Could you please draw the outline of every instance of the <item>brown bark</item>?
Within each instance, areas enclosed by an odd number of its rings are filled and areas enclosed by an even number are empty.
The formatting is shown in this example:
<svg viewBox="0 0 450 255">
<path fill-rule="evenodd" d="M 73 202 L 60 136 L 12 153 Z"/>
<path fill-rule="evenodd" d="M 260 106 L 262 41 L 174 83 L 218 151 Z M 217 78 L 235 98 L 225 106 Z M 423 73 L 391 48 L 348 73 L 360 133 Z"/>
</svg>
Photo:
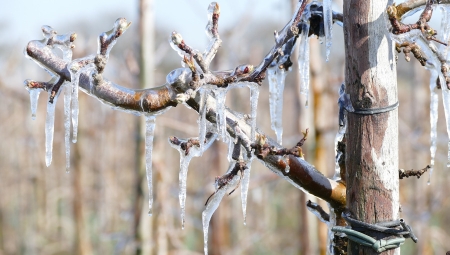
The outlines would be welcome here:
<svg viewBox="0 0 450 255">
<path fill-rule="evenodd" d="M 356 219 L 369 223 L 391 220 L 398 218 L 398 130 L 397 109 L 389 112 L 371 115 L 348 114 L 348 122 L 346 156 L 347 182 L 347 206 Z M 388 34 L 383 12 L 392 1 L 366 0 L 346 0 L 344 4 L 344 11 L 346 62 L 346 87 L 355 109 L 364 109 L 385 107 L 397 103 L 396 71 L 395 62 L 393 58 L 393 46 Z M 371 248 L 361 246 L 353 242 L 349 242 L 348 254 L 379 254 Z M 368 234 L 378 239 L 385 236 L 373 232 Z M 396 254 L 399 249 L 387 251 L 381 254 Z"/>
</svg>

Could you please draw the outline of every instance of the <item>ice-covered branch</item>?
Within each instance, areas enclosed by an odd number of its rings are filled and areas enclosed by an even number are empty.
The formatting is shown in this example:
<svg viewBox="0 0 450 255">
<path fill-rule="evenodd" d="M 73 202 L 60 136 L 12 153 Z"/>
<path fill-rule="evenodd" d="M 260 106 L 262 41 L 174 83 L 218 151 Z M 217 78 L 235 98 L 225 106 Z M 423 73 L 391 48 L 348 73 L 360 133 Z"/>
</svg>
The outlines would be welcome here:
<svg viewBox="0 0 450 255">
<path fill-rule="evenodd" d="M 26 48 L 26 55 L 53 74 L 57 79 L 47 83 L 27 80 L 26 84 L 30 90 L 49 90 L 54 88 L 58 81 L 77 82 L 77 86 L 86 93 L 115 108 L 139 114 L 154 115 L 180 103 L 185 103 L 195 110 L 203 115 L 208 122 L 218 124 L 218 117 L 224 120 L 223 124 L 228 136 L 233 137 L 239 137 L 243 146 L 248 150 L 250 142 L 256 141 L 265 135 L 254 127 L 254 117 L 235 112 L 217 103 L 217 96 L 210 93 L 202 93 L 201 87 L 209 83 L 219 87 L 242 80 L 256 82 L 265 77 L 260 75 L 279 54 L 279 50 L 296 34 L 296 28 L 306 4 L 303 0 L 300 8 L 279 35 L 271 52 L 254 72 L 251 65 L 241 65 L 230 71 L 210 72 L 208 68 L 211 59 L 215 54 L 220 44 L 216 23 L 218 16 L 217 5 L 211 5 L 211 24 L 207 26 L 212 38 L 212 44 L 206 54 L 202 56 L 206 64 L 202 69 L 200 60 L 194 58 L 199 69 L 195 65 L 189 58 L 183 57 L 190 68 L 183 68 L 175 69 L 167 75 L 166 84 L 152 89 L 136 90 L 123 87 L 108 80 L 104 77 L 102 72 L 108 59 L 108 54 L 117 39 L 130 24 L 119 21 L 112 30 L 101 35 L 97 54 L 86 58 L 73 60 L 59 57 L 47 43 L 48 39 L 43 41 L 30 41 Z M 311 165 L 299 157 L 302 153 L 291 153 L 282 155 L 270 154 L 260 160 L 273 171 L 297 187 L 321 198 L 338 207 L 345 205 L 345 186 L 341 183 L 329 179 L 324 176 Z M 263 143 L 279 151 L 284 149 L 278 144 L 267 137 Z M 178 49 L 181 41 L 175 38 L 175 42 Z M 250 83 L 242 83 L 246 86 L 253 88 Z M 193 74 L 198 74 L 198 80 Z M 187 47 L 183 52 L 188 53 Z M 219 109 L 224 113 L 218 114 Z"/>
<path fill-rule="evenodd" d="M 340 207 L 345 205 L 345 184 L 334 181 L 326 177 L 306 161 L 298 157 L 291 155 L 277 155 L 269 153 L 264 157 L 259 157 L 260 161 L 271 170 L 298 188 L 311 194 L 321 198 L 333 205 L 333 206 Z M 231 137 L 236 137 L 235 127 L 238 126 L 241 133 L 239 136 L 245 136 L 250 137 L 251 133 L 251 126 L 247 118 L 243 115 L 226 108 L 225 113 L 226 121 L 227 125 L 226 130 Z M 273 140 L 257 129 L 255 136 L 263 148 L 264 147 L 279 151 L 284 149 Z M 209 96 L 205 99 L 208 106 L 206 113 L 207 120 L 216 124 L 216 114 L 217 106 L 216 101 L 213 96 Z M 198 94 L 186 102 L 189 106 L 199 112 L 199 105 L 200 97 Z M 254 154 L 258 155 L 260 151 L 255 151 Z M 289 171 L 285 171 L 288 166 Z"/>
<path fill-rule="evenodd" d="M 408 0 L 404 2 L 396 6 L 395 5 L 396 13 L 396 18 L 399 20 L 406 14 L 409 12 L 413 11 L 418 8 L 423 6 L 426 5 L 428 0 Z M 439 0 L 441 1 L 437 1 L 441 4 L 450 4 L 450 0 Z"/>
</svg>

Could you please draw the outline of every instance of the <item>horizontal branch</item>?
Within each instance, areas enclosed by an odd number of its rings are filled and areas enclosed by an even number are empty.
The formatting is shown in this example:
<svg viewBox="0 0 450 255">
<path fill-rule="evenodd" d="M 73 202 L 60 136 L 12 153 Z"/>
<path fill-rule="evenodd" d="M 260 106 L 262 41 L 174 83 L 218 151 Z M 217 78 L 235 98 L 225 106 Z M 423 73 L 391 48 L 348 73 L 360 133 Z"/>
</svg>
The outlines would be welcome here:
<svg viewBox="0 0 450 255">
<path fill-rule="evenodd" d="M 427 4 L 427 0 L 408 0 L 396 6 L 397 12 L 396 17 L 399 19 L 408 12 L 419 7 L 423 6 Z M 450 0 L 442 0 L 438 2 L 441 4 L 450 4 Z"/>
<path fill-rule="evenodd" d="M 280 50 L 289 40 L 298 35 L 296 28 L 306 4 L 306 0 L 301 0 L 302 4 L 292 20 L 283 29 L 283 36 L 277 38 L 275 45 L 259 66 L 254 71 L 246 65 L 238 67 L 233 71 L 209 72 L 207 63 L 203 74 L 198 72 L 192 60 L 184 59 L 190 68 L 183 68 L 175 69 L 166 76 L 167 83 L 155 88 L 140 90 L 126 88 L 105 79 L 102 74 L 110 47 L 106 47 L 105 53 L 101 51 L 95 58 L 96 71 L 81 69 L 79 79 L 79 87 L 87 94 L 115 108 L 140 114 L 144 113 L 157 114 L 178 104 L 184 102 L 199 113 L 200 93 L 196 92 L 198 88 L 206 84 L 213 84 L 217 86 L 225 86 L 229 83 L 242 80 L 254 82 L 260 82 L 264 77 L 264 73 L 268 66 L 279 54 Z M 260 159 L 264 165 L 296 187 L 303 190 L 328 202 L 335 208 L 345 207 L 346 189 L 344 184 L 330 179 L 326 177 L 305 160 L 291 155 L 276 155 L 270 154 Z M 59 80 L 72 81 L 71 73 L 68 68 L 73 65 L 71 61 L 63 59 L 57 55 L 53 51 L 45 42 L 36 40 L 28 43 L 26 50 L 27 55 L 49 71 L 59 76 Z M 255 137 L 251 137 L 251 127 L 245 115 L 226 108 L 224 113 L 226 121 L 226 129 L 230 136 L 234 137 L 238 136 L 243 142 L 259 140 L 264 141 L 265 145 L 280 151 L 285 149 L 257 129 Z M 206 117 L 209 122 L 216 123 L 217 103 L 213 96 L 208 95 L 206 99 Z M 118 26 L 121 30 L 115 29 L 116 33 L 101 35 L 100 39 L 106 36 L 116 39 L 125 28 Z M 212 58 L 220 44 L 220 40 L 217 35 L 216 42 L 217 46 L 210 49 L 212 55 L 204 58 Z M 27 85 L 37 86 L 38 82 L 27 80 Z M 251 148 L 247 143 L 246 148 Z M 286 171 L 288 166 L 291 171 Z M 130 23 L 123 23 L 125 26 Z M 181 43 L 177 43 L 178 48 Z M 52 88 L 48 87 L 47 91 Z"/>
<path fill-rule="evenodd" d="M 90 80 L 88 71 L 81 71 L 79 82 L 79 87 L 87 94 L 92 96 L 109 105 L 131 111 L 138 112 L 145 112 L 149 113 L 161 111 L 168 107 L 177 105 L 175 100 L 176 94 L 167 84 L 154 88 L 142 90 L 129 89 L 116 84 L 105 79 L 106 82 L 96 86 L 92 86 Z M 67 81 L 71 81 L 71 76 L 67 66 L 71 63 L 57 56 L 53 51 L 40 41 L 35 40 L 28 43 L 26 50 L 28 56 Z"/>
<path fill-rule="evenodd" d="M 346 188 L 344 184 L 330 179 L 326 177 L 308 162 L 298 157 L 291 155 L 283 156 L 270 154 L 265 157 L 258 158 L 265 166 L 281 177 L 285 179 L 296 187 L 305 191 L 330 203 L 335 208 L 339 208 L 345 206 L 346 200 Z M 234 112 L 226 107 L 225 113 L 227 125 L 227 131 L 232 137 L 236 137 L 235 128 L 232 126 L 238 126 L 241 132 L 250 137 L 251 131 L 251 127 L 244 117 L 239 113 Z M 211 96 L 209 96 L 206 103 L 208 107 L 206 114 L 206 118 L 212 123 L 216 123 L 216 100 Z M 198 112 L 199 108 L 200 96 L 199 95 L 186 102 L 190 107 Z M 275 148 L 279 150 L 284 149 L 271 138 L 265 138 L 268 147 Z M 257 129 L 256 136 L 257 140 L 267 136 Z M 289 172 L 284 171 L 289 166 Z"/>
</svg>

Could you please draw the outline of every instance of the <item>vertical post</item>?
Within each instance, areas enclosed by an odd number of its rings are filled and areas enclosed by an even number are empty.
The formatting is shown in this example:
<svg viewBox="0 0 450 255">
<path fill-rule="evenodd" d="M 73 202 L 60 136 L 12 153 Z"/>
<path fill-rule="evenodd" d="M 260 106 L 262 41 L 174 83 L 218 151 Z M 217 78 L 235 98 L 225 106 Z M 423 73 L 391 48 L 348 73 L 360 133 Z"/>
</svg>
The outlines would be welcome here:
<svg viewBox="0 0 450 255">
<path fill-rule="evenodd" d="M 312 243 L 312 232 L 309 224 L 310 220 L 308 220 L 309 213 L 306 207 L 307 198 L 307 194 L 303 192 L 299 193 L 300 208 L 298 209 L 299 213 L 300 220 L 299 233 L 298 237 L 299 239 L 299 255 L 313 254 L 314 246 Z M 312 119 L 311 115 L 307 113 L 307 110 L 305 110 L 304 102 L 301 102 L 301 96 L 299 82 L 300 84 L 300 76 L 298 70 L 293 70 L 291 76 L 293 76 L 294 83 L 297 87 L 297 91 L 295 99 L 298 119 L 297 125 L 298 127 L 297 133 L 299 134 L 307 128 L 312 127 L 315 125 L 311 125 Z M 292 54 L 291 61 L 295 63 L 298 58 L 299 51 L 297 46 Z M 291 13 L 295 12 L 296 8 L 299 3 L 299 0 L 291 0 Z M 312 146 L 308 146 L 308 152 L 313 150 Z M 315 134 L 315 130 L 310 129 L 310 133 L 312 130 L 312 134 Z M 315 217 L 312 221 L 319 222 Z M 317 158 L 315 158 L 313 162 L 317 162 Z M 325 247 L 326 241 L 325 239 L 325 244 L 321 246 Z M 320 246 L 320 239 L 319 244 Z"/>
<path fill-rule="evenodd" d="M 148 208 L 147 200 L 144 199 L 147 185 L 142 186 L 145 179 L 145 152 L 144 148 L 145 122 L 145 118 L 137 118 L 135 124 L 135 135 L 136 139 L 135 156 L 135 181 L 134 222 L 133 229 L 135 242 L 137 243 L 135 254 L 152 254 L 153 243 L 148 241 L 151 240 L 153 218 L 149 218 L 146 212 Z M 152 56 L 154 49 L 154 25 L 153 0 L 139 0 L 139 35 L 140 41 L 139 84 L 139 88 L 142 89 L 154 87 L 154 61 Z M 142 240 L 147 240 L 146 243 Z"/>
<path fill-rule="evenodd" d="M 386 112 L 370 115 L 363 115 L 352 113 L 348 114 L 347 144 L 346 149 L 347 189 L 347 207 L 356 219 L 369 223 L 397 219 L 399 210 L 398 153 L 398 109 Z M 389 38 L 384 11 L 392 0 L 345 0 L 344 5 L 344 30 L 346 57 L 345 74 L 346 91 L 350 96 L 354 109 L 382 108 L 397 103 L 397 85 L 396 68 L 392 42 Z M 349 242 L 348 250 L 350 254 L 379 254 L 372 249 L 361 246 L 353 242 Z M 387 251 L 381 254 L 399 254 L 399 249 Z M 366 233 L 378 239 L 382 237 L 376 233 Z"/>
</svg>

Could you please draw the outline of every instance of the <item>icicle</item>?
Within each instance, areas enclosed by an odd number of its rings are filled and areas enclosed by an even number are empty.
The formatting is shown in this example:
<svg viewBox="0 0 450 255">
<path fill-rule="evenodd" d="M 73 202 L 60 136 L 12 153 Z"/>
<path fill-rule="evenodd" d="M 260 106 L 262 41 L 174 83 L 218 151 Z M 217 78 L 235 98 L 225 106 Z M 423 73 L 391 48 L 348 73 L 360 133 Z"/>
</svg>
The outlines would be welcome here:
<svg viewBox="0 0 450 255">
<path fill-rule="evenodd" d="M 182 229 L 184 229 L 185 223 L 185 207 L 186 197 L 187 177 L 189 165 L 193 157 L 197 157 L 201 156 L 204 151 L 211 146 L 211 145 L 215 140 L 218 134 L 214 134 L 208 138 L 207 142 L 203 146 L 203 148 L 194 146 L 190 148 L 186 156 L 186 151 L 182 149 L 180 145 L 173 144 L 169 138 L 169 144 L 174 148 L 180 153 L 180 161 L 179 182 L 180 189 L 179 192 L 179 200 L 181 211 L 181 219 Z M 195 139 L 194 137 L 190 139 Z"/>
<path fill-rule="evenodd" d="M 65 138 L 65 144 L 66 164 L 66 172 L 69 172 L 70 168 L 70 133 L 71 115 L 70 117 L 71 111 L 71 101 L 72 87 L 70 83 L 66 83 L 64 87 L 65 88 L 64 95 L 64 118 Z"/>
<path fill-rule="evenodd" d="M 448 152 L 447 167 L 450 167 L 450 92 L 445 84 L 445 80 L 442 80 L 441 83 L 442 96 L 444 107 L 445 116 L 447 127 L 447 132 L 449 141 L 448 146 Z M 449 43 L 450 35 L 450 7 L 441 5 L 442 12 L 441 29 L 440 28 L 441 41 Z M 447 46 L 440 44 L 440 51 L 445 59 L 448 59 L 448 54 L 450 46 Z"/>
<path fill-rule="evenodd" d="M 448 44 L 449 43 L 450 35 L 450 7 L 448 6 L 441 5 L 442 14 L 441 27 L 439 31 L 439 35 L 441 35 L 441 41 L 442 41 Z M 450 46 L 446 46 L 440 43 L 440 47 L 443 57 L 448 60 L 448 53 Z"/>
<path fill-rule="evenodd" d="M 444 107 L 445 118 L 446 120 L 448 139 L 449 139 L 448 148 L 448 152 L 447 167 L 450 167 L 450 91 L 445 84 L 445 82 L 442 82 L 440 83 L 444 85 L 441 85 L 442 94 L 442 98 Z M 437 98 L 437 93 L 436 96 Z M 437 115 L 436 118 L 437 120 Z"/>
<path fill-rule="evenodd" d="M 232 162 L 233 161 L 232 156 L 235 144 L 232 138 L 230 137 L 228 141 L 228 151 L 227 158 L 229 162 Z"/>
<path fill-rule="evenodd" d="M 332 24 L 333 26 L 332 17 L 332 0 L 323 0 L 323 12 L 324 28 L 325 32 L 326 52 L 326 62 L 327 60 L 328 62 L 332 44 Z"/>
<path fill-rule="evenodd" d="M 207 204 L 205 209 L 202 214 L 202 220 L 204 236 L 204 254 L 207 255 L 208 253 L 208 230 L 210 221 L 213 214 L 218 207 L 223 197 L 227 192 L 230 188 L 234 187 L 238 182 L 241 176 L 237 175 L 235 177 L 224 186 L 216 190 L 215 194 L 210 198 L 208 204 Z"/>
<path fill-rule="evenodd" d="M 302 26 L 302 32 L 299 38 L 299 47 L 298 64 L 300 80 L 300 93 L 306 96 L 306 101 L 305 106 L 308 107 L 309 91 L 309 81 L 310 69 L 309 64 L 310 66 L 309 57 L 310 54 L 309 49 L 309 39 L 308 35 L 309 31 L 309 22 L 305 22 Z"/>
<path fill-rule="evenodd" d="M 271 123 L 271 127 L 275 132 L 277 137 L 277 141 L 281 146 L 282 142 L 282 135 L 283 131 L 282 124 L 283 97 L 284 85 L 284 80 L 286 75 L 284 69 L 279 69 L 278 66 L 274 66 L 267 69 L 268 76 L 269 80 L 269 99 L 270 109 Z"/>
<path fill-rule="evenodd" d="M 200 108 L 198 121 L 199 127 L 199 132 L 200 150 L 203 151 L 203 147 L 206 134 L 206 129 L 207 123 L 206 119 L 207 107 L 207 99 L 209 95 L 209 90 L 201 89 L 199 90 L 200 96 L 200 101 L 199 106 Z"/>
<path fill-rule="evenodd" d="M 152 215 L 153 194 L 152 175 L 152 160 L 153 142 L 155 126 L 155 121 L 156 117 L 152 115 L 145 115 L 146 128 L 145 143 L 145 151 L 146 173 L 148 187 L 149 201 L 149 208 L 148 215 Z"/>
<path fill-rule="evenodd" d="M 47 112 L 45 127 L 45 133 L 46 143 L 45 141 L 46 153 L 45 161 L 47 167 L 51 164 L 52 160 L 52 155 L 53 141 L 54 131 L 55 109 L 58 95 L 57 93 L 53 99 L 53 103 L 50 102 L 51 93 L 48 93 Z"/>
<path fill-rule="evenodd" d="M 186 155 L 185 155 L 184 151 L 180 151 L 180 163 L 179 182 L 180 188 L 179 195 L 179 199 L 181 211 L 181 215 L 182 229 L 184 229 L 185 221 L 185 208 L 187 180 L 187 176 L 189 164 L 191 160 L 194 156 L 199 156 L 200 152 L 200 151 L 194 148 L 191 148 L 190 154 Z"/>
<path fill-rule="evenodd" d="M 216 114 L 217 132 L 220 136 L 221 137 L 223 142 L 227 142 L 226 127 L 225 105 L 225 101 L 228 88 L 217 88 L 214 90 L 216 101 L 217 101 L 216 108 Z"/>
<path fill-rule="evenodd" d="M 253 155 L 251 158 L 246 160 L 245 165 L 246 163 L 246 169 L 244 170 L 243 177 L 241 181 L 241 197 L 242 207 L 243 213 L 244 225 L 246 225 L 246 213 L 247 201 L 248 191 L 250 179 L 251 168 L 251 164 L 254 158 Z"/>
<path fill-rule="evenodd" d="M 339 128 L 337 133 L 335 137 L 335 173 L 333 179 L 338 181 L 340 178 L 340 170 L 339 161 L 342 155 L 341 151 L 338 152 L 338 143 L 342 141 L 344 137 L 346 131 L 347 123 L 347 111 L 353 112 L 354 110 L 350 100 L 350 96 L 345 93 L 345 85 L 344 83 L 340 85 L 339 93 L 339 97 L 338 101 L 339 109 Z"/>
<path fill-rule="evenodd" d="M 253 143 L 254 142 L 256 137 L 256 123 L 257 111 L 257 107 L 259 95 L 259 85 L 255 83 L 248 83 L 247 86 L 249 87 L 250 91 L 250 96 L 251 112 L 250 117 L 251 115 L 251 135 L 250 139 Z"/>
<path fill-rule="evenodd" d="M 43 90 L 39 89 L 29 89 L 30 100 L 31 108 L 31 114 L 32 120 L 35 120 L 36 118 L 37 106 L 40 93 Z"/>
<path fill-rule="evenodd" d="M 72 75 L 72 88 L 71 105 L 71 109 L 72 127 L 73 133 L 72 138 L 72 142 L 75 143 L 77 142 L 78 121 L 79 110 L 78 95 L 78 86 L 79 88 L 78 80 L 78 76 L 76 76 L 77 78 L 75 81 Z"/>
<path fill-rule="evenodd" d="M 431 96 L 430 101 L 430 122 L 431 126 L 430 131 L 430 139 L 431 143 L 430 150 L 431 160 L 430 164 L 431 168 L 430 167 L 428 183 L 430 185 L 431 177 L 434 168 L 436 149 L 437 131 L 438 109 L 438 98 L 436 82 L 438 75 L 437 71 L 431 71 L 430 82 L 430 92 Z"/>
<path fill-rule="evenodd" d="M 76 143 L 77 141 L 78 121 L 79 109 L 78 97 L 79 79 L 82 72 L 87 72 L 90 77 L 90 73 L 95 67 L 93 63 L 95 56 L 91 55 L 85 58 L 77 59 L 73 60 L 69 65 L 69 69 L 71 76 L 72 91 L 71 98 L 71 113 L 73 133 L 72 136 L 72 143 Z"/>
</svg>

